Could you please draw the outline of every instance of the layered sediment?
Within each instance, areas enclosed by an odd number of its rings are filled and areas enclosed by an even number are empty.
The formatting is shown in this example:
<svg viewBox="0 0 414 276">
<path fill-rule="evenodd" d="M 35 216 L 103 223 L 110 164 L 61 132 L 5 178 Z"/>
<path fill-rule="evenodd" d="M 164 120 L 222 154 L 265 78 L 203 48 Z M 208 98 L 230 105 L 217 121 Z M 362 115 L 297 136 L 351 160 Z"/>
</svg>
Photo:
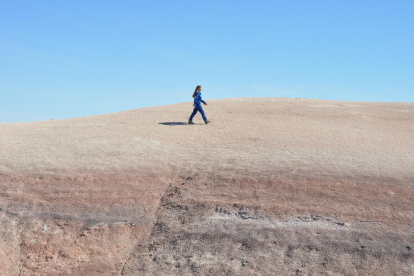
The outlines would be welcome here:
<svg viewBox="0 0 414 276">
<path fill-rule="evenodd" d="M 362 275 L 413 275 L 414 265 L 414 121 L 414 103 L 372 103 L 280 98 L 240 98 L 208 101 L 205 111 L 212 124 L 204 125 L 200 116 L 195 118 L 196 125 L 186 125 L 192 104 L 187 103 L 140 109 L 89 117 L 24 123 L 0 123 L 0 215 L 1 219 L 0 256 L 1 275 Z"/>
</svg>

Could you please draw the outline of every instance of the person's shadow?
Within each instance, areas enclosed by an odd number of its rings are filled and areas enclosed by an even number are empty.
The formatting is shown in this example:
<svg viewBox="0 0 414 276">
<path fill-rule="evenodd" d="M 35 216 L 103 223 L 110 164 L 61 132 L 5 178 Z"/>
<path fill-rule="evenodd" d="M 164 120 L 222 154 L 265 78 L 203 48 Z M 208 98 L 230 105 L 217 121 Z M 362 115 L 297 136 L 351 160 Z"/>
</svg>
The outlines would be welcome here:
<svg viewBox="0 0 414 276">
<path fill-rule="evenodd" d="M 158 123 L 162 125 L 172 126 L 183 125 L 187 125 L 187 123 L 183 122 L 160 122 L 162 123 Z"/>
</svg>

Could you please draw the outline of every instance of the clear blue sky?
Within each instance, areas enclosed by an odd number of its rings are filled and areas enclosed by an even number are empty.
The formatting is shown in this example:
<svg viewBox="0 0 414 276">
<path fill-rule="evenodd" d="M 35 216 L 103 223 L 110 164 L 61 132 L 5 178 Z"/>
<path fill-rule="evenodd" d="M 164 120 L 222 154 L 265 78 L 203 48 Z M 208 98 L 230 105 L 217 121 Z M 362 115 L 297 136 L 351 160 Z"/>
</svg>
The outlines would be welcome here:
<svg viewBox="0 0 414 276">
<path fill-rule="evenodd" d="M 203 85 L 203 98 L 264 97 L 291 97 L 359 101 L 383 101 L 414 102 L 414 1 L 351 0 L 347 1 L 326 0 L 286 1 L 243 0 L 175 1 L 42 1 L 2 0 L 0 4 L 0 122 L 19 122 L 69 118 L 103 114 L 138 108 L 191 101 L 191 95 L 197 83 Z"/>
</svg>

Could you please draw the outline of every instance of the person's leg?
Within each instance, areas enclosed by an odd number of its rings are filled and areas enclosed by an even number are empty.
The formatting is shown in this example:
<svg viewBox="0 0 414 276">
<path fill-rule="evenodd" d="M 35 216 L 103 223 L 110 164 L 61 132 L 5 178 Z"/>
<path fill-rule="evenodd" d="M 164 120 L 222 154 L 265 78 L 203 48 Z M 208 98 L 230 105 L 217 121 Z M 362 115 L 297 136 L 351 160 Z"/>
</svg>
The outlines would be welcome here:
<svg viewBox="0 0 414 276">
<path fill-rule="evenodd" d="M 198 107 L 200 112 L 202 116 L 204 121 L 207 121 L 207 119 L 204 111 L 201 105 Z"/>
<path fill-rule="evenodd" d="M 197 111 L 198 111 L 197 106 L 196 106 L 193 111 L 190 117 L 189 121 L 192 121 L 193 117 L 196 115 Z"/>
</svg>

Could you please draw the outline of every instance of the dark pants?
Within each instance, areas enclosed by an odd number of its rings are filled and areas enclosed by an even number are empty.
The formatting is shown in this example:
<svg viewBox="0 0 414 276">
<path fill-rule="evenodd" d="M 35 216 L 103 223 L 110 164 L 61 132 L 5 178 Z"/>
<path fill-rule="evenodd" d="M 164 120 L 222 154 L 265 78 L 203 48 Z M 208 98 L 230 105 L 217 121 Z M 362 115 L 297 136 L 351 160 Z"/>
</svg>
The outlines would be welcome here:
<svg viewBox="0 0 414 276">
<path fill-rule="evenodd" d="M 196 105 L 190 117 L 190 121 L 192 121 L 193 117 L 195 116 L 197 112 L 200 112 L 205 122 L 207 120 L 206 116 L 202 107 L 200 103 L 200 105 Z"/>
</svg>

